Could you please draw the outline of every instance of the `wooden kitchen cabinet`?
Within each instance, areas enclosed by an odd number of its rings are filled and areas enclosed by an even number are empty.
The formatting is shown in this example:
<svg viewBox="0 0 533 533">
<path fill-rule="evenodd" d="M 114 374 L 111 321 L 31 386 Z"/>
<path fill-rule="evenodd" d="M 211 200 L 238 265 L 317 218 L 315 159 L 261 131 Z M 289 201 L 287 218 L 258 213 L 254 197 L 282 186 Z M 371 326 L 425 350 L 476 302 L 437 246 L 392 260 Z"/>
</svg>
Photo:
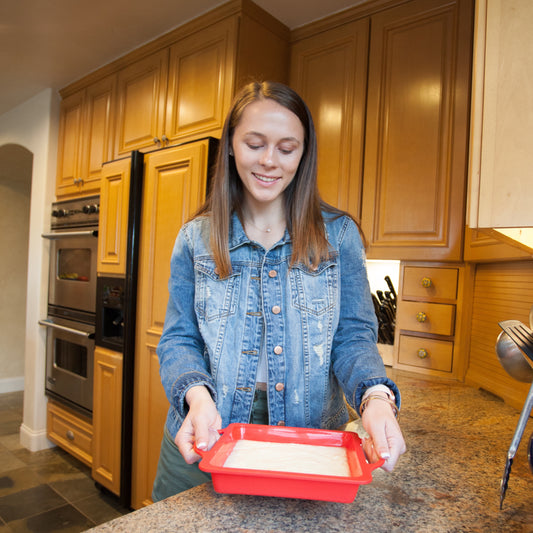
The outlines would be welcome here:
<svg viewBox="0 0 533 533">
<path fill-rule="evenodd" d="M 118 101 L 116 122 L 115 151 L 115 156 L 123 155 L 140 148 L 160 146 L 163 141 L 168 68 L 168 49 L 164 49 L 138 60 L 124 68 L 118 74 Z"/>
<path fill-rule="evenodd" d="M 298 41 L 291 48 L 291 84 L 305 100 L 312 114 L 317 132 L 318 152 L 318 183 L 321 196 L 327 202 L 347 211 L 359 220 L 361 212 L 362 178 L 363 160 L 369 20 L 365 19 L 344 24 Z"/>
<path fill-rule="evenodd" d="M 289 30 L 270 15 L 251 2 L 244 0 L 214 10 L 163 38 L 161 49 L 126 66 L 118 73 L 118 100 L 115 157 L 136 149 L 151 150 L 208 136 L 220 137 L 225 116 L 235 92 L 242 83 L 256 78 L 287 81 Z M 256 45 L 258 38 L 262 44 L 259 50 Z M 252 58 L 249 48 L 255 49 Z"/>
<path fill-rule="evenodd" d="M 92 478 L 116 495 L 120 495 L 120 487 L 122 407 L 122 394 L 123 354 L 102 347 L 96 346 L 94 356 L 93 417 L 93 447 Z"/>
<path fill-rule="evenodd" d="M 166 118 L 165 133 L 170 142 L 178 140 L 183 141 L 193 137 L 198 138 L 205 135 L 220 136 L 226 112 L 229 107 L 233 94 L 233 77 L 238 21 L 234 17 L 213 25 L 200 33 L 191 35 L 176 42 L 170 49 L 170 65 L 168 91 L 166 106 Z"/>
<path fill-rule="evenodd" d="M 126 276 L 127 234 L 129 206 L 131 159 L 129 157 L 104 164 L 101 180 L 99 228 L 97 264 L 97 275 Z"/>
<path fill-rule="evenodd" d="M 294 31 L 291 61 L 291 83 L 307 101 L 316 122 L 319 147 L 318 186 L 324 199 L 360 219 L 368 242 L 367 254 L 370 259 L 420 260 L 461 260 L 466 196 L 473 0 L 413 0 L 408 2 L 388 3 L 386 10 L 369 2 Z"/>
<path fill-rule="evenodd" d="M 162 332 L 168 299 L 168 282 L 170 275 L 170 259 L 176 237 L 181 226 L 205 199 L 211 143 L 207 139 L 151 153 L 145 156 L 145 174 L 140 241 L 135 361 L 132 480 L 132 507 L 137 508 L 150 504 L 153 481 L 155 477 L 165 422 L 169 405 L 161 383 L 156 347 Z"/>
<path fill-rule="evenodd" d="M 64 96 L 61 104 L 56 185 L 56 196 L 60 197 L 82 195 L 99 192 L 102 163 L 110 159 L 112 151 L 113 129 L 113 115 L 116 85 L 116 77 L 111 75 L 89 85 L 85 88 Z"/>
<path fill-rule="evenodd" d="M 466 172 L 468 139 L 473 2 L 469 0 L 414 0 L 371 16 L 368 91 L 362 218 L 362 226 L 369 243 L 368 258 L 415 260 L 461 260 L 462 256 L 467 176 Z"/>
<path fill-rule="evenodd" d="M 88 418 L 70 409 L 64 405 L 49 399 L 47 405 L 47 435 L 48 439 L 91 468 L 93 458 L 93 432 L 92 421 Z"/>
<path fill-rule="evenodd" d="M 467 363 L 463 348 L 463 339 L 465 327 L 465 297 L 469 286 L 465 281 L 471 270 L 460 263 L 420 263 L 402 262 L 400 266 L 400 276 L 393 359 L 393 366 L 400 369 L 414 371 L 444 377 L 462 379 Z"/>
</svg>

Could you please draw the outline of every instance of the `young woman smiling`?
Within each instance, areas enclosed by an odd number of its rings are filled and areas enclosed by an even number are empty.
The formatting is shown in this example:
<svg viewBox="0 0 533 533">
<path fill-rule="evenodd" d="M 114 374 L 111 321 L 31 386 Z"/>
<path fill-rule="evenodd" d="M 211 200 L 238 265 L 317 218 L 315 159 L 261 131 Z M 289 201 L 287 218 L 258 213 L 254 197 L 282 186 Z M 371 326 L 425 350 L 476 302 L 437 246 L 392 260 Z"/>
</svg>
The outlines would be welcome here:
<svg viewBox="0 0 533 533">
<path fill-rule="evenodd" d="M 237 422 L 337 429 L 349 420 L 346 401 L 360 414 L 369 438 L 363 441 L 368 460 L 386 459 L 383 469 L 391 471 L 406 447 L 396 417 L 401 402 L 397 386 L 388 378 L 377 348 L 377 323 L 368 286 L 364 249 L 359 227 L 350 216 L 320 201 L 316 175 L 316 136 L 311 114 L 300 96 L 285 85 L 269 82 L 248 84 L 236 97 L 225 121 L 211 191 L 203 208 L 180 230 L 172 255 L 168 306 L 164 329 L 158 348 L 162 381 L 170 404 L 153 493 L 154 502 L 208 480 L 209 475 L 199 470 L 193 445 L 208 450 L 218 439 L 218 429 Z"/>
</svg>

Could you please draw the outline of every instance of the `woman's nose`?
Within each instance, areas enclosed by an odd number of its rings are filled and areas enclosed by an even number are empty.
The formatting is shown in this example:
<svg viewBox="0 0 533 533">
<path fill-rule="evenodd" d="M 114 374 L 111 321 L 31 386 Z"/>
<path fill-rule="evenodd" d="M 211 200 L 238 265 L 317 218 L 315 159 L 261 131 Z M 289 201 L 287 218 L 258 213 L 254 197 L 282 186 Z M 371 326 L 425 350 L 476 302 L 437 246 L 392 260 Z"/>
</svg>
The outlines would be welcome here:
<svg viewBox="0 0 533 533">
<path fill-rule="evenodd" d="M 274 166 L 274 148 L 268 147 L 261 153 L 260 163 L 264 166 Z"/>
</svg>

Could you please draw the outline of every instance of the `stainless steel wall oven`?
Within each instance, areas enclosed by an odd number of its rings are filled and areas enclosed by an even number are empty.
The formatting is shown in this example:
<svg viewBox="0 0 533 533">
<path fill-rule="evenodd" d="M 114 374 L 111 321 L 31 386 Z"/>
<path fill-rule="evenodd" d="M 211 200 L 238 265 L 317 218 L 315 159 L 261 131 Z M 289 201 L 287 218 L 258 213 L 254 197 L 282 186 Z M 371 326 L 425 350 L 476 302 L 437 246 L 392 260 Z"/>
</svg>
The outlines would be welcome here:
<svg viewBox="0 0 533 533">
<path fill-rule="evenodd" d="M 46 371 L 45 389 L 47 394 L 88 415 L 92 413 L 93 368 L 97 277 L 97 245 L 99 206 L 99 196 L 91 196 L 52 204 L 51 223 L 51 231 L 42 236 L 50 241 L 49 293 L 47 318 L 40 321 L 40 324 L 47 327 Z"/>
</svg>

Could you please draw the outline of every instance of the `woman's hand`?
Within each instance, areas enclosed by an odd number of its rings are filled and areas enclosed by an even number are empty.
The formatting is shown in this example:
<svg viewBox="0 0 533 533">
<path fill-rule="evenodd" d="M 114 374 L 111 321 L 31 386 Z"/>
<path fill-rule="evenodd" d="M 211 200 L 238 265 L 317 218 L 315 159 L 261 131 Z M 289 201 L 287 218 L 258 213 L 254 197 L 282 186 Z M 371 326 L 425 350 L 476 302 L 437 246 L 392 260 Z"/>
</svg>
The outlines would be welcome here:
<svg viewBox="0 0 533 533">
<path fill-rule="evenodd" d="M 198 449 L 207 451 L 213 446 L 220 436 L 217 430 L 221 429 L 221 419 L 210 393 L 206 387 L 202 386 L 190 387 L 186 394 L 186 400 L 189 406 L 189 411 L 175 438 L 175 442 L 180 452 L 187 463 L 191 464 L 199 460 L 200 456 L 194 451 L 193 447 L 194 443 Z"/>
<path fill-rule="evenodd" d="M 379 399 L 370 399 L 367 404 L 362 415 L 362 423 L 365 430 L 370 437 L 363 439 L 363 449 L 369 462 L 375 462 L 382 458 L 386 460 L 382 468 L 390 473 L 394 468 L 400 456 L 406 451 L 406 447 L 402 433 L 392 408 L 388 403 Z"/>
</svg>

